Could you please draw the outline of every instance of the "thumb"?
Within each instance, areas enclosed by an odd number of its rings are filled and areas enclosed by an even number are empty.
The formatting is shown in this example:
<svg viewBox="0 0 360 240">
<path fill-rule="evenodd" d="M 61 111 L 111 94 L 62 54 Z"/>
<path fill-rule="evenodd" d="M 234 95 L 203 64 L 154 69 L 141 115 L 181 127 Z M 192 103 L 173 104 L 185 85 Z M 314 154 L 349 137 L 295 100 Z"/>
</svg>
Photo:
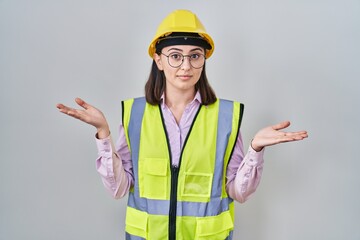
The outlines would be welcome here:
<svg viewBox="0 0 360 240">
<path fill-rule="evenodd" d="M 87 109 L 91 106 L 85 102 L 85 101 L 80 98 L 76 98 L 75 101 L 77 104 L 85 109 Z"/>
<path fill-rule="evenodd" d="M 283 122 L 282 122 L 272 126 L 273 129 L 276 130 L 280 130 L 286 128 L 290 126 L 290 121 L 285 121 Z"/>
</svg>

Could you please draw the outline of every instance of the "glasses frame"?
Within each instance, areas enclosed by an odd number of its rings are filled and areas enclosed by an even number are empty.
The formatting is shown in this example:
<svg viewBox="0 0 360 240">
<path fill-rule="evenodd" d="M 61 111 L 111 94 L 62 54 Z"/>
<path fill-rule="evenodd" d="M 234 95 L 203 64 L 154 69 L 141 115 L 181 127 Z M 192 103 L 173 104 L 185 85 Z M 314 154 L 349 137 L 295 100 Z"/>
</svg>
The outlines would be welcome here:
<svg viewBox="0 0 360 240">
<path fill-rule="evenodd" d="M 189 59 L 190 64 L 194 69 L 198 69 L 202 68 L 205 64 L 206 58 L 204 54 L 200 53 L 195 53 L 199 55 L 200 55 L 204 58 L 204 62 L 202 66 L 198 67 L 194 67 L 191 62 L 191 55 L 193 54 L 189 55 L 184 55 L 180 53 L 170 53 L 169 55 L 163 54 L 165 53 L 159 52 L 163 55 L 167 57 L 168 64 L 172 67 L 174 68 L 178 68 L 181 67 L 184 62 L 185 58 L 188 57 Z M 171 65 L 170 62 L 169 58 L 171 54 L 178 54 L 182 56 L 182 60 L 180 64 L 181 65 L 175 66 Z"/>
</svg>

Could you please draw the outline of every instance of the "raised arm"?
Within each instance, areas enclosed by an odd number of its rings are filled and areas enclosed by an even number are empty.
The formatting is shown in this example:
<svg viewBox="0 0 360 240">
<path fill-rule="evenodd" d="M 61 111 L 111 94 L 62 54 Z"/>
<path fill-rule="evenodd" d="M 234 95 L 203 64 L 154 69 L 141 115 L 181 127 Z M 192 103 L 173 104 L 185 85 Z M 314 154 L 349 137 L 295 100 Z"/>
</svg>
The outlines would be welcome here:
<svg viewBox="0 0 360 240">
<path fill-rule="evenodd" d="M 102 180 L 105 187 L 111 194 L 114 198 L 122 198 L 128 191 L 133 182 L 132 169 L 132 164 L 129 151 L 125 141 L 119 142 L 123 144 L 116 149 L 111 138 L 108 123 L 103 113 L 98 109 L 79 98 L 75 98 L 75 102 L 84 109 L 77 109 L 66 106 L 62 104 L 57 104 L 56 107 L 63 113 L 93 126 L 97 129 L 97 137 L 96 141 L 99 155 L 96 161 L 96 168 L 101 177 Z M 122 134 L 124 139 L 126 135 Z M 122 159 L 121 155 L 126 158 Z"/>
<path fill-rule="evenodd" d="M 262 174 L 263 166 L 263 157 L 264 151 L 262 151 L 264 147 L 286 142 L 298 141 L 308 137 L 307 131 L 290 132 L 280 131 L 290 126 L 289 120 L 281 123 L 261 129 L 255 136 L 246 155 L 244 157 L 241 135 L 239 135 L 232 157 L 228 165 L 227 172 L 227 190 L 230 197 L 242 203 L 246 201 L 252 193 L 254 193 L 259 185 Z"/>
</svg>

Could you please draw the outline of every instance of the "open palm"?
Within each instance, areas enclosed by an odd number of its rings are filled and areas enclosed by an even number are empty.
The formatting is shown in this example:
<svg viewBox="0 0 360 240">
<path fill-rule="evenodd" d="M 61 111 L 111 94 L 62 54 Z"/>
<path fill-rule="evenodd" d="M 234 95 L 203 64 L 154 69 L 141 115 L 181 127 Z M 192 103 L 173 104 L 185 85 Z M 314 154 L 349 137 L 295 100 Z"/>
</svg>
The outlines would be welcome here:
<svg viewBox="0 0 360 240">
<path fill-rule="evenodd" d="M 264 147 L 273 145 L 286 142 L 296 141 L 303 140 L 303 139 L 308 137 L 308 135 L 306 131 L 289 132 L 281 131 L 280 130 L 284 129 L 290 126 L 290 121 L 286 121 L 281 123 L 261 129 L 255 136 L 252 142 L 252 146 L 254 150 L 259 151 Z"/>
<path fill-rule="evenodd" d="M 80 98 L 76 98 L 75 101 L 78 105 L 82 107 L 84 109 L 77 109 L 66 106 L 62 104 L 57 104 L 56 106 L 59 110 L 61 112 L 67 115 L 80 120 L 97 128 L 98 132 L 101 131 L 108 132 L 109 127 L 105 117 L 103 113 L 98 109 L 87 103 L 83 100 Z"/>
</svg>

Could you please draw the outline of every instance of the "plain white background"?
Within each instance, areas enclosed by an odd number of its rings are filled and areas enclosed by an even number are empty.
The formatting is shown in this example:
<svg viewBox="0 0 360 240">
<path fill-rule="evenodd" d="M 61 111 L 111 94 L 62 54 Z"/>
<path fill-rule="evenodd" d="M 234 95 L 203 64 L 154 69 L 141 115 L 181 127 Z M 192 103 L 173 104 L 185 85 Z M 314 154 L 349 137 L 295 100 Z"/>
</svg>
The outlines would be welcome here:
<svg viewBox="0 0 360 240">
<path fill-rule="evenodd" d="M 358 148 L 360 131 L 359 96 L 360 82 L 360 4 L 359 0 L 267 1 L 238 0 L 234 1 L 193 0 L 175 1 L 151 0 L 128 1 L 72 0 L 57 1 L 53 0 L 0 0 L 0 133 L 0 239 L 31 239 L 38 240 L 61 239 L 124 239 L 124 224 L 126 199 L 113 200 L 103 187 L 95 168 L 97 153 L 94 137 L 95 129 L 59 113 L 54 106 L 59 102 L 74 106 L 73 99 L 79 96 L 101 109 L 108 118 L 114 138 L 118 136 L 117 129 L 121 119 L 121 100 L 143 95 L 143 90 L 150 68 L 151 60 L 147 53 L 147 48 L 159 23 L 171 11 L 177 9 L 190 9 L 197 14 L 215 41 L 216 46 L 214 54 L 207 62 L 208 77 L 219 97 L 245 102 L 245 110 L 242 132 L 246 146 L 259 128 L 285 120 L 293 121 L 290 130 L 309 130 L 309 138 L 301 142 L 284 144 L 266 149 L 263 179 L 257 191 L 247 203 L 236 205 L 235 239 L 254 240 L 325 240 L 360 239 L 360 184 Z"/>
</svg>

